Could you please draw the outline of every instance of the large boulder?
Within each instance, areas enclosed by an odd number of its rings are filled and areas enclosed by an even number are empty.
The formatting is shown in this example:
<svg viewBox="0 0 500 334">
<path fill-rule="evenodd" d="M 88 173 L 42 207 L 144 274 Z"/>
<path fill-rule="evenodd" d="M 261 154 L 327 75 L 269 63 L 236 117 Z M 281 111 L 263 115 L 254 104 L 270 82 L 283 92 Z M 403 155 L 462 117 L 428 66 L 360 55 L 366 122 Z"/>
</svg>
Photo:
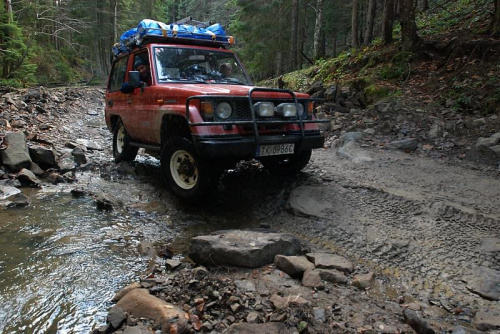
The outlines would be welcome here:
<svg viewBox="0 0 500 334">
<path fill-rule="evenodd" d="M 41 187 L 41 181 L 36 177 L 34 173 L 27 169 L 24 168 L 18 173 L 17 178 L 21 183 L 24 186 L 37 187 Z"/>
<path fill-rule="evenodd" d="M 18 172 L 24 168 L 30 168 L 32 160 L 31 160 L 28 149 L 26 143 L 26 139 L 24 133 L 20 132 L 10 132 L 6 134 L 4 140 L 4 144 L 6 144 L 6 148 L 0 151 L 0 155 L 2 159 L 3 164 L 9 167 L 12 172 Z"/>
<path fill-rule="evenodd" d="M 474 318 L 473 323 L 478 330 L 485 331 L 491 331 L 500 329 L 500 311 L 492 310 L 487 310 L 485 311 L 481 311 L 477 312 Z"/>
<path fill-rule="evenodd" d="M 306 259 L 308 258 L 301 256 L 290 256 L 276 255 L 274 262 L 277 268 L 283 271 L 292 277 L 297 278 L 301 278 L 306 270 L 310 269 L 314 269 L 315 265 Z"/>
<path fill-rule="evenodd" d="M 21 190 L 15 187 L 4 185 L 0 185 L 0 200 L 3 200 L 15 195 L 22 192 L 21 191 Z"/>
<path fill-rule="evenodd" d="M 341 256 L 335 254 L 325 253 L 309 253 L 306 255 L 308 260 L 314 263 L 315 267 L 321 269 L 333 269 L 341 271 L 346 273 L 350 273 L 354 271 L 354 264 L 349 260 Z"/>
<path fill-rule="evenodd" d="M 133 289 L 120 299 L 116 305 L 111 309 L 110 313 L 119 308 L 120 309 L 136 319 L 143 318 L 154 321 L 156 325 L 161 326 L 169 332 L 168 329 L 172 324 L 182 324 L 186 322 L 186 313 L 177 307 L 149 294 L 148 290 L 144 289 Z"/>
<path fill-rule="evenodd" d="M 398 140 L 387 143 L 384 147 L 385 149 L 394 150 L 399 150 L 407 152 L 411 152 L 416 150 L 418 147 L 418 140 L 415 138 L 405 138 L 407 139 Z"/>
<path fill-rule="evenodd" d="M 215 265 L 230 265 L 251 268 L 255 268 L 272 263 L 276 255 L 294 255 L 298 253 L 300 249 L 300 242 L 293 236 L 289 234 L 240 230 L 228 230 L 216 232 L 214 235 L 194 237 L 191 241 L 189 255 L 193 261 L 200 264 Z"/>
<path fill-rule="evenodd" d="M 301 186 L 295 189 L 294 189 L 290 196 L 286 205 L 287 210 L 291 211 L 293 214 L 301 216 L 308 216 L 324 218 L 329 217 L 333 206 L 331 202 L 325 200 L 321 195 L 325 193 L 325 188 L 320 186 Z"/>
<path fill-rule="evenodd" d="M 60 156 L 57 162 L 58 167 L 61 173 L 65 173 L 70 171 L 74 171 L 77 167 L 73 156 L 71 152 L 67 152 Z"/>
<path fill-rule="evenodd" d="M 29 153 L 32 160 L 41 166 L 46 169 L 48 168 L 52 168 L 57 167 L 56 156 L 56 154 L 53 149 L 49 149 L 41 146 L 33 146 L 29 148 Z"/>
<path fill-rule="evenodd" d="M 467 288 L 473 292 L 488 300 L 500 300 L 500 271 L 495 270 L 485 267 L 477 267 L 474 269 L 473 276 L 468 281 Z"/>
</svg>

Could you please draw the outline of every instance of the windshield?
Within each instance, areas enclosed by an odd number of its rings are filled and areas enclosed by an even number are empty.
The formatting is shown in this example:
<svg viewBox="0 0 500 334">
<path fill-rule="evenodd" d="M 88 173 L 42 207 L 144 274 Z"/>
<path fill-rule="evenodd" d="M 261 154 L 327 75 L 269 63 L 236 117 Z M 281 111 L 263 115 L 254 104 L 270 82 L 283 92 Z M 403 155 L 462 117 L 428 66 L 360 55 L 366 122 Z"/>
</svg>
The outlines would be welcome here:
<svg viewBox="0 0 500 334">
<path fill-rule="evenodd" d="M 227 84 L 232 84 L 251 85 L 249 78 L 233 53 L 199 49 L 168 47 L 155 47 L 154 51 L 155 57 L 156 67 L 159 83 L 174 82 L 216 83 Z"/>
</svg>

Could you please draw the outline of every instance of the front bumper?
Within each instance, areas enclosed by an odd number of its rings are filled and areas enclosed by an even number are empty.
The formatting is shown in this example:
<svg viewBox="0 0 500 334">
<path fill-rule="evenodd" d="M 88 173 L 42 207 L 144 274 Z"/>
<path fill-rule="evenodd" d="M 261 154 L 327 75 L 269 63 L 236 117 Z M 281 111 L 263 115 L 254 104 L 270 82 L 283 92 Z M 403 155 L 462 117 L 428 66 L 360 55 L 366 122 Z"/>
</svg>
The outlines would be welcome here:
<svg viewBox="0 0 500 334">
<path fill-rule="evenodd" d="M 323 147 L 324 138 L 318 129 L 306 129 L 306 124 L 315 124 L 327 122 L 329 120 L 320 120 L 308 117 L 307 112 L 303 116 L 299 116 L 295 119 L 275 119 L 269 120 L 258 118 L 253 110 L 254 102 L 259 100 L 268 101 L 279 100 L 271 98 L 254 98 L 253 94 L 258 93 L 280 94 L 289 96 L 288 100 L 298 105 L 298 100 L 295 94 L 289 90 L 260 88 L 253 88 L 248 92 L 248 96 L 244 97 L 216 96 L 205 95 L 201 96 L 192 96 L 186 100 L 186 120 L 189 126 L 199 127 L 210 126 L 249 126 L 252 130 L 250 135 L 201 135 L 193 134 L 193 141 L 198 153 L 205 157 L 220 157 L 246 159 L 256 157 L 256 152 L 259 146 L 265 145 L 288 144 L 295 144 L 294 154 L 299 154 L 303 151 Z M 189 114 L 191 101 L 201 101 L 206 100 L 245 101 L 247 115 L 237 119 L 229 119 L 225 121 L 205 122 L 192 122 Z M 265 125 L 278 126 L 284 126 L 279 134 L 268 134 L 260 132 L 260 127 Z M 295 126 L 299 130 L 285 129 L 290 126 Z M 300 99 L 306 101 L 317 101 L 317 99 Z"/>
<path fill-rule="evenodd" d="M 280 135 L 261 135 L 257 144 L 254 136 L 229 136 L 225 135 L 213 136 L 201 136 L 193 135 L 193 139 L 196 150 L 202 157 L 232 158 L 244 159 L 256 157 L 256 152 L 259 145 L 269 145 L 295 143 L 295 154 L 299 154 L 303 151 L 318 148 L 322 148 L 324 143 L 324 136 L 317 131 L 312 132 L 306 132 L 304 136 L 300 134 Z"/>
</svg>

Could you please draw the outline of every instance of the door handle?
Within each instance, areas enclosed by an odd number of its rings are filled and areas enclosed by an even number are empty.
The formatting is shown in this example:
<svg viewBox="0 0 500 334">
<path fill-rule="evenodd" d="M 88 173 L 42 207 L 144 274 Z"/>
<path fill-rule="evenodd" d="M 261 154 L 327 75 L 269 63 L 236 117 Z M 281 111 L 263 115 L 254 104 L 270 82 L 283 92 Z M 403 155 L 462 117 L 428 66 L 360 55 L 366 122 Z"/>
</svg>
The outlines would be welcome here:
<svg viewBox="0 0 500 334">
<path fill-rule="evenodd" d="M 132 104 L 132 99 L 128 99 L 127 102 L 127 104 Z"/>
</svg>

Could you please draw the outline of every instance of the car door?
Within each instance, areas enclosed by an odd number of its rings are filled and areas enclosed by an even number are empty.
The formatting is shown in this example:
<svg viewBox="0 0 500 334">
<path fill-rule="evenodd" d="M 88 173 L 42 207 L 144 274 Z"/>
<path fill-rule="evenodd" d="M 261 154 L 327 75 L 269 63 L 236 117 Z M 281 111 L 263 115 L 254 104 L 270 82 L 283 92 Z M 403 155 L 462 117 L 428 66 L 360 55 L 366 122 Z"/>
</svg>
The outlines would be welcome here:
<svg viewBox="0 0 500 334">
<path fill-rule="evenodd" d="M 132 137 L 139 141 L 146 143 L 154 143 L 155 137 L 153 131 L 155 115 L 158 111 L 158 106 L 156 102 L 156 96 L 152 70 L 151 69 L 151 62 L 148 50 L 142 50 L 132 56 L 131 63 L 131 69 L 139 72 L 140 78 L 144 87 L 137 88 L 129 94 L 129 98 L 127 102 L 131 111 L 129 115 L 130 123 L 130 128 L 127 128 Z M 146 70 L 143 68 L 146 66 Z"/>
<path fill-rule="evenodd" d="M 113 64 L 108 82 L 107 92 L 106 97 L 106 114 L 110 117 L 117 115 L 125 122 L 128 107 L 127 100 L 128 99 L 127 95 L 122 93 L 120 89 L 126 78 L 127 68 L 129 57 L 125 56 L 118 59 Z M 125 125 L 126 129 L 128 127 Z"/>
</svg>

